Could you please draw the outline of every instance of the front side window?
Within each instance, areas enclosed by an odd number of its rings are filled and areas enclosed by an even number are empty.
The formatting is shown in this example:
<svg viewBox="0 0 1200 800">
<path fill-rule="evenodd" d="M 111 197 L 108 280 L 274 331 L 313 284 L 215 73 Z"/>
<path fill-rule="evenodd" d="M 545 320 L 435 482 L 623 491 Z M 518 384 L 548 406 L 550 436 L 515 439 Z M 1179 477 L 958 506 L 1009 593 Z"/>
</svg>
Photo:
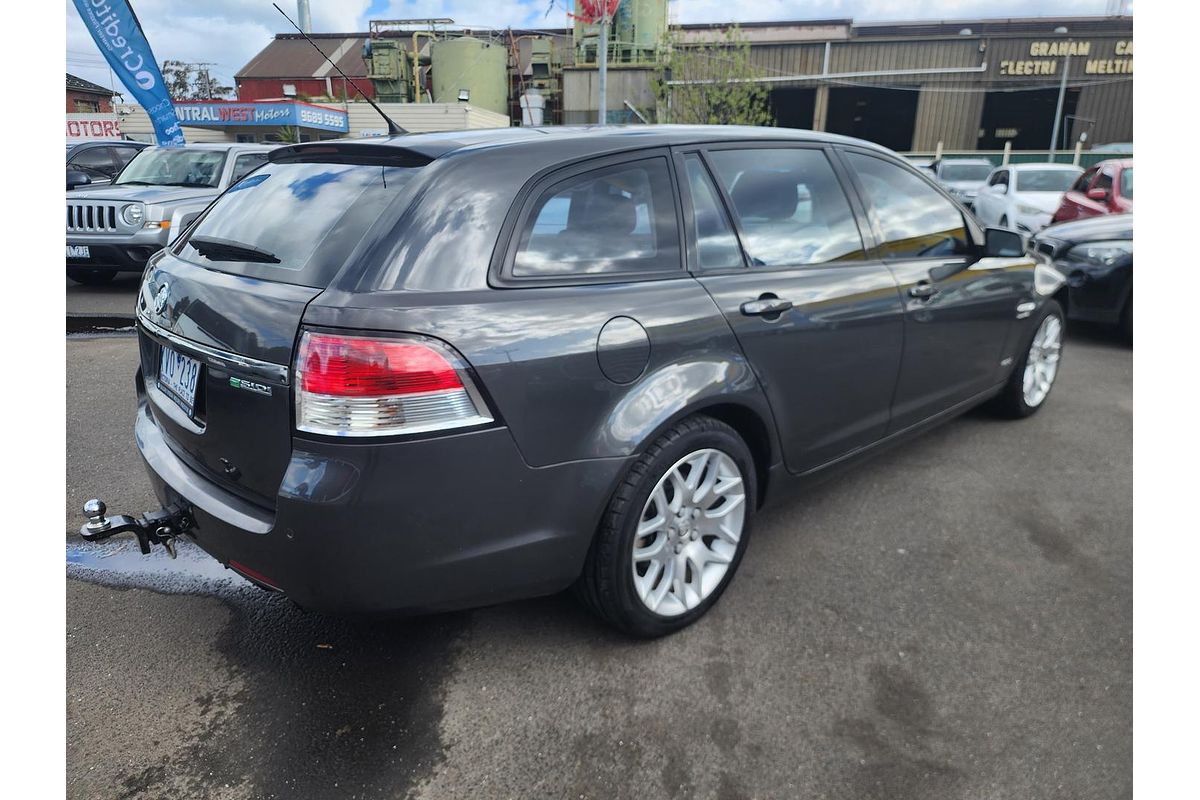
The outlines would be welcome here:
<svg viewBox="0 0 1200 800">
<path fill-rule="evenodd" d="M 834 171 L 822 150 L 797 148 L 754 148 L 743 150 L 716 150 L 708 154 L 718 176 L 725 186 L 733 203 L 742 235 L 742 242 L 753 266 L 801 266 L 862 259 L 863 243 L 852 210 Z"/>
<path fill-rule="evenodd" d="M 1003 170 L 1002 170 L 995 173 L 989 181 L 989 185 L 1001 185 L 1008 186 L 1008 172 Z"/>
<path fill-rule="evenodd" d="M 1097 180 L 1094 188 L 1103 190 L 1106 194 L 1110 194 L 1113 186 L 1113 176 L 1107 172 L 1101 172 Z"/>
<path fill-rule="evenodd" d="M 512 271 L 514 277 L 542 277 L 662 271 L 681 267 L 673 191 L 665 158 L 660 157 L 617 165 L 572 176 L 548 188 L 537 201 L 521 236 Z"/>
<path fill-rule="evenodd" d="M 182 148 L 149 148 L 142 151 L 130 161 L 115 183 L 119 185 L 149 185 L 172 186 L 217 187 L 227 153 L 219 150 L 197 150 Z"/>
<path fill-rule="evenodd" d="M 692 153 L 685 156 L 685 160 L 692 204 L 695 229 L 692 234 L 700 267 L 709 269 L 744 267 L 738 241 L 718 197 L 718 193 L 699 156 Z"/>
<path fill-rule="evenodd" d="M 404 191 L 418 169 L 335 163 L 268 164 L 232 187 L 214 203 L 174 252 L 183 259 L 217 271 L 312 287 L 327 287 L 367 230 Z"/>
<path fill-rule="evenodd" d="M 881 250 L 885 258 L 913 258 L 953 256 L 968 252 L 968 235 L 963 217 L 957 207 L 918 176 L 899 166 L 878 158 L 852 152 L 846 156 L 859 177 L 868 201 L 873 209 L 882 234 Z"/>
</svg>

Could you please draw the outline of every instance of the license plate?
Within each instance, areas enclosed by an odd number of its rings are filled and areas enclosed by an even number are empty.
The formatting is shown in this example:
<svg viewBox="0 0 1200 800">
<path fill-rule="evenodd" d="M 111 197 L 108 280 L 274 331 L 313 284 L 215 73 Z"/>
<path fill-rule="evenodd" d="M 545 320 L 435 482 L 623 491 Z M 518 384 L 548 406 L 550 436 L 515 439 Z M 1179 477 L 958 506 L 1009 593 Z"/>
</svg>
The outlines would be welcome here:
<svg viewBox="0 0 1200 800">
<path fill-rule="evenodd" d="M 193 416 L 196 392 L 201 366 L 200 362 L 195 359 L 177 352 L 164 345 L 161 349 L 160 365 L 157 381 L 158 387 L 179 404 L 189 417 Z"/>
<path fill-rule="evenodd" d="M 89 246 L 78 246 L 66 245 L 66 258 L 86 259 L 90 258 L 90 250 Z"/>
</svg>

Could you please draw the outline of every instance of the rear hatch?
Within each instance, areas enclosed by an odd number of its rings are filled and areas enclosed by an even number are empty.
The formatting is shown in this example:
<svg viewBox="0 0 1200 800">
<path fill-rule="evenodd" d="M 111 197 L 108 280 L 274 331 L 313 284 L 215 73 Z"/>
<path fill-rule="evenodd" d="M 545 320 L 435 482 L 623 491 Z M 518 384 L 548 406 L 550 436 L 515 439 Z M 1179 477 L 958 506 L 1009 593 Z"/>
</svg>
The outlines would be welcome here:
<svg viewBox="0 0 1200 800">
<path fill-rule="evenodd" d="M 376 158 L 368 164 L 336 147 L 313 148 L 313 155 L 268 163 L 220 197 L 186 235 L 148 268 L 138 299 L 141 362 L 152 413 L 177 456 L 208 478 L 252 502 L 271 508 L 290 458 L 293 427 L 291 385 L 295 346 L 305 309 L 365 247 L 372 230 L 387 225 L 410 200 L 409 189 L 420 163 L 390 166 Z"/>
</svg>

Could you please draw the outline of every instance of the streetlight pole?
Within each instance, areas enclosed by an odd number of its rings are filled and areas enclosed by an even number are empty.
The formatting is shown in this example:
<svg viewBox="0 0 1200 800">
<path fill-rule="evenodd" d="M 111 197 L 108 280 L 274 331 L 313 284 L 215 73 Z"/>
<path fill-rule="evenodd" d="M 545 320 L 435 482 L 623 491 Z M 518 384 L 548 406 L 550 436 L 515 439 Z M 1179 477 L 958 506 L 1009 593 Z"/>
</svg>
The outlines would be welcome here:
<svg viewBox="0 0 1200 800">
<path fill-rule="evenodd" d="M 1070 64 L 1070 54 L 1068 50 L 1065 60 L 1059 91 L 1049 150 L 1049 162 L 1055 162 L 1058 141 L 1058 135 L 1061 123 Z M 1061 26 L 1055 29 L 1056 34 L 1067 34 L 1067 29 Z"/>
<path fill-rule="evenodd" d="M 607 0 L 602 0 L 601 7 L 600 36 L 600 43 L 598 57 L 598 126 L 605 126 L 607 122 L 607 60 L 608 38 L 608 23 Z"/>
</svg>

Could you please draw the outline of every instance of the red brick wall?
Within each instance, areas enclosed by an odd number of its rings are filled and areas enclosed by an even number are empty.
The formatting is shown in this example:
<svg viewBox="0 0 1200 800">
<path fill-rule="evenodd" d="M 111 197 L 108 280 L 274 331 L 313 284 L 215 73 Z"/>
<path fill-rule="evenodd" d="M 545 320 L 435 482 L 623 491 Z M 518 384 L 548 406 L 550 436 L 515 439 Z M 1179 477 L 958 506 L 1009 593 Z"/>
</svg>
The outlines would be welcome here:
<svg viewBox="0 0 1200 800">
<path fill-rule="evenodd" d="M 95 113 L 112 113 L 113 109 L 110 97 L 86 92 L 75 91 L 68 89 L 66 93 L 66 113 L 89 113 L 91 108 L 77 108 L 76 99 L 91 103 L 99 103 Z"/>
</svg>

